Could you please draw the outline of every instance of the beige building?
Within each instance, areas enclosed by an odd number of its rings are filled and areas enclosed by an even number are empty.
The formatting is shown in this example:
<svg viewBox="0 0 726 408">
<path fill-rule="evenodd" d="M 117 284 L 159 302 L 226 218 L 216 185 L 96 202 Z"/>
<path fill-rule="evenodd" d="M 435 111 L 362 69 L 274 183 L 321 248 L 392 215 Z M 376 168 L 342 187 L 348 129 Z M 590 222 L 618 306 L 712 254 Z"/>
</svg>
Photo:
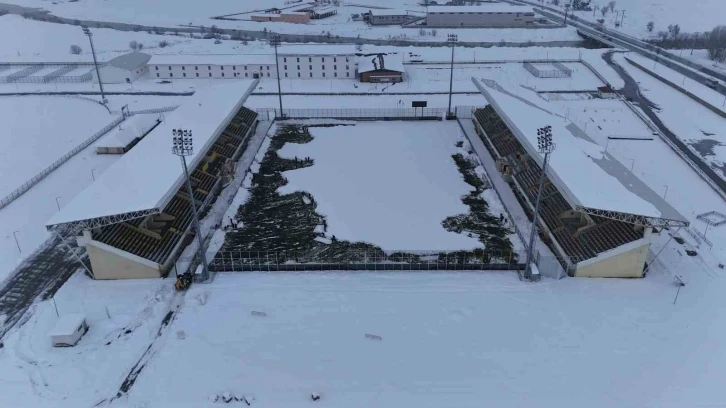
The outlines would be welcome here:
<svg viewBox="0 0 726 408">
<path fill-rule="evenodd" d="M 529 6 L 525 6 L 513 5 L 505 3 L 486 3 L 479 6 L 432 6 L 428 7 L 426 19 L 426 25 L 430 27 L 475 28 L 498 27 L 530 27 L 534 26 L 534 9 Z"/>
</svg>

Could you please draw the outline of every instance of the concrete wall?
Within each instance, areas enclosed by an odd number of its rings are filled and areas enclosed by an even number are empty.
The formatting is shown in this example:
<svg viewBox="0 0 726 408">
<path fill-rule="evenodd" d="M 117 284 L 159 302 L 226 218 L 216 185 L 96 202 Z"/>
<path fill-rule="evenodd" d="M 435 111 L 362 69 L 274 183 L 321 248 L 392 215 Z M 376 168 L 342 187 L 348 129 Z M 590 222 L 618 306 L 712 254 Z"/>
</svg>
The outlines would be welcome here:
<svg viewBox="0 0 726 408">
<path fill-rule="evenodd" d="M 190 56 L 190 63 L 182 64 L 149 64 L 149 71 L 152 79 L 227 79 L 254 78 L 256 74 L 261 78 L 277 78 L 276 66 L 272 63 L 242 64 L 192 64 L 193 56 Z M 300 79 L 355 79 L 356 66 L 354 55 L 328 55 L 324 56 L 300 55 L 280 55 L 278 59 L 281 78 Z"/>
<path fill-rule="evenodd" d="M 113 248 L 106 248 L 107 245 L 93 241 L 86 243 L 86 248 L 91 262 L 94 278 L 99 280 L 118 279 L 160 278 L 162 274 L 158 265 L 146 260 L 140 259 L 136 260 L 133 258 L 138 258 L 131 254 L 126 254 L 122 255 L 120 250 Z"/>
<path fill-rule="evenodd" d="M 649 247 L 647 243 L 643 245 L 622 253 L 618 255 L 604 259 L 600 261 L 577 267 L 574 276 L 579 277 L 614 278 L 642 278 L 644 267 Z"/>
<path fill-rule="evenodd" d="M 434 12 L 427 13 L 426 23 L 428 27 L 526 27 L 533 26 L 534 22 L 534 13 L 503 13 L 448 12 L 444 13 Z"/>
</svg>

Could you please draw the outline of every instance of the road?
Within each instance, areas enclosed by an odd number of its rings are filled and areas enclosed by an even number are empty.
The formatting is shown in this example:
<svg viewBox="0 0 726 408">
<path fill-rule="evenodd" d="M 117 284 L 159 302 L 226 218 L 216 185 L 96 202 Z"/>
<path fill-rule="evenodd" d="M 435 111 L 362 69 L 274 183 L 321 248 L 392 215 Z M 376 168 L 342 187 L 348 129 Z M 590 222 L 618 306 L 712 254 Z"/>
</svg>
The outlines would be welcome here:
<svg viewBox="0 0 726 408">
<path fill-rule="evenodd" d="M 249 30 L 218 28 L 219 33 L 226 35 L 238 35 L 248 39 L 258 39 L 265 40 L 274 35 L 279 35 L 282 42 L 293 43 L 319 43 L 376 45 L 434 47 L 444 47 L 449 45 L 446 41 L 423 41 L 376 39 L 353 37 L 343 37 L 332 35 L 310 35 L 290 34 Z M 171 27 L 149 26 L 106 21 L 70 19 L 53 15 L 44 10 L 4 3 L 0 3 L 0 12 L 22 15 L 27 18 L 54 23 L 98 27 L 110 28 L 122 31 L 154 31 L 188 33 L 202 33 L 203 28 L 199 26 L 182 25 Z M 456 46 L 471 47 L 492 47 L 496 46 L 527 47 L 533 46 L 544 47 L 585 47 L 585 41 L 554 41 L 533 43 L 529 41 L 525 42 L 471 42 L 459 41 Z M 206 28 L 207 33 L 210 28 Z"/>
<path fill-rule="evenodd" d="M 620 66 L 612 60 L 613 52 L 608 52 L 603 55 L 603 59 L 615 70 L 624 81 L 625 87 L 618 91 L 623 95 L 641 108 L 641 109 L 648 117 L 672 143 L 677 148 L 697 166 L 721 191 L 721 196 L 726 192 L 726 181 L 687 146 L 673 133 L 664 124 L 654 111 L 658 107 L 641 94 L 638 83 Z"/>
</svg>

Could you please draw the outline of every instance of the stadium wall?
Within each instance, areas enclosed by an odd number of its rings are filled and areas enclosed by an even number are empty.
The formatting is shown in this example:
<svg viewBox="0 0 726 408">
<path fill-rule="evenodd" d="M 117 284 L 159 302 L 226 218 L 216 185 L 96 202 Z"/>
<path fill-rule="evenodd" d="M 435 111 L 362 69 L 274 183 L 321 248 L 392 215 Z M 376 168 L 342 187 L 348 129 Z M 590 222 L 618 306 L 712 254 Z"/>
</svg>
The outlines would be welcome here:
<svg viewBox="0 0 726 408">
<path fill-rule="evenodd" d="M 86 247 L 93 269 L 94 278 L 100 280 L 119 279 L 159 278 L 163 276 L 159 265 L 153 262 L 118 249 L 97 241 L 88 241 Z"/>
<path fill-rule="evenodd" d="M 588 260 L 578 264 L 574 274 L 575 277 L 610 278 L 642 278 L 645 264 L 650 244 L 639 239 L 640 245 L 634 248 L 615 256 L 611 256 L 601 260 L 594 258 L 595 262 Z"/>
</svg>

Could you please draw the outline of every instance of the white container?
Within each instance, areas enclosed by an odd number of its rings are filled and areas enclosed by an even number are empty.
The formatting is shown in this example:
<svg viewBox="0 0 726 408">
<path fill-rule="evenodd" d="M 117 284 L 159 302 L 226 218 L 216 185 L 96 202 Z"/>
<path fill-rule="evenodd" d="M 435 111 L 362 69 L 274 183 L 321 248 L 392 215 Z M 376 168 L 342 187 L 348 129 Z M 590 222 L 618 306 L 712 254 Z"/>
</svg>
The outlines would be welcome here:
<svg viewBox="0 0 726 408">
<path fill-rule="evenodd" d="M 83 335 L 88 331 L 88 326 L 84 315 L 77 314 L 70 314 L 61 317 L 54 328 L 50 333 L 51 340 L 54 347 L 70 347 L 75 346 Z"/>
</svg>

